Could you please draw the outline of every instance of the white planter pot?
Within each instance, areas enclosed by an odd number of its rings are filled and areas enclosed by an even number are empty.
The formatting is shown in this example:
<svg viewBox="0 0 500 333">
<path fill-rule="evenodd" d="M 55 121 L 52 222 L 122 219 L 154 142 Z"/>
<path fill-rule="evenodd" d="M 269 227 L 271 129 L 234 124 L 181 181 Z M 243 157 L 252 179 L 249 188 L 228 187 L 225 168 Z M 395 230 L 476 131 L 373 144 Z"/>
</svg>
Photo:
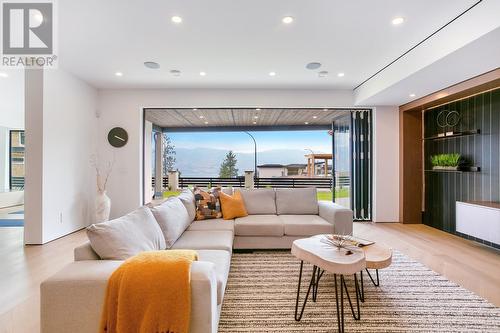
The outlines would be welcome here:
<svg viewBox="0 0 500 333">
<path fill-rule="evenodd" d="M 109 197 L 107 196 L 106 191 L 98 191 L 97 194 L 95 203 L 96 215 L 96 223 L 104 222 L 109 220 L 110 213 L 111 201 Z"/>
</svg>

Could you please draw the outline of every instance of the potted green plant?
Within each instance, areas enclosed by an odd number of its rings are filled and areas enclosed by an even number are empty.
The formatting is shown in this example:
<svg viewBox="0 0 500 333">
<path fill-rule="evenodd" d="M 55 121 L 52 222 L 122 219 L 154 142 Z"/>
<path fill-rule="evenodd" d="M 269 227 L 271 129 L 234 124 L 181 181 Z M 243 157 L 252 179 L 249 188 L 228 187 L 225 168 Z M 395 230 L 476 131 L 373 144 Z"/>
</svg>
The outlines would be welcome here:
<svg viewBox="0 0 500 333">
<path fill-rule="evenodd" d="M 440 154 L 431 156 L 431 162 L 433 171 L 434 170 L 459 170 L 461 161 L 462 159 L 461 155 L 457 153 L 452 153 L 450 154 Z"/>
</svg>

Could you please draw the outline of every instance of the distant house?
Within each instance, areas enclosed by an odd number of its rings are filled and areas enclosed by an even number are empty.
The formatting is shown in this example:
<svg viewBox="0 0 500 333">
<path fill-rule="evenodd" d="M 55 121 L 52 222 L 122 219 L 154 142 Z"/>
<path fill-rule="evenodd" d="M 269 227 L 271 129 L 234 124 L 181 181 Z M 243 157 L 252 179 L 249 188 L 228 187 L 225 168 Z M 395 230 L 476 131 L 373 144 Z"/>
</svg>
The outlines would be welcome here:
<svg viewBox="0 0 500 333">
<path fill-rule="evenodd" d="M 307 172 L 307 164 L 289 164 L 286 166 L 287 170 L 287 175 L 290 176 L 302 176 L 306 174 Z"/>
<path fill-rule="evenodd" d="M 287 167 L 281 164 L 265 164 L 257 166 L 258 171 L 258 175 L 261 179 L 262 178 L 286 177 L 288 174 Z"/>
<path fill-rule="evenodd" d="M 265 164 L 257 166 L 258 170 L 259 177 L 263 178 L 284 177 L 302 176 L 306 175 L 307 165 L 305 164 L 290 164 L 286 165 L 278 164 Z"/>
</svg>

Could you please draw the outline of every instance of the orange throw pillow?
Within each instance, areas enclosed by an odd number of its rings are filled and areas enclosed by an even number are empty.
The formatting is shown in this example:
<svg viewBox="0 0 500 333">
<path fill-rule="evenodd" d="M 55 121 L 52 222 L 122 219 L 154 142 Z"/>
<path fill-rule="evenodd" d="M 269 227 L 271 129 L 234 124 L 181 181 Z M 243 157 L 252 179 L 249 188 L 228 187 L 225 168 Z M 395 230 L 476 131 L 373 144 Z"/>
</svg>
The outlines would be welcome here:
<svg viewBox="0 0 500 333">
<path fill-rule="evenodd" d="M 244 217 L 248 215 L 247 211 L 245 206 L 240 192 L 236 191 L 233 196 L 226 194 L 222 192 L 219 193 L 219 198 L 220 200 L 223 219 L 228 220 L 233 219 L 239 217 Z"/>
</svg>

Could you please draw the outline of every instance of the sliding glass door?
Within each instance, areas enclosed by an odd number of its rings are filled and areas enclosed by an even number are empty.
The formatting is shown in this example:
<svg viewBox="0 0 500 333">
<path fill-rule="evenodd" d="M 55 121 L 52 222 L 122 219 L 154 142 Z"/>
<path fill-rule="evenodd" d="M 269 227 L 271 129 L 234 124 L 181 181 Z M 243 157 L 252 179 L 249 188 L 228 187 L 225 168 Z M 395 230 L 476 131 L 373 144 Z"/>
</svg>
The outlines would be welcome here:
<svg viewBox="0 0 500 333">
<path fill-rule="evenodd" d="M 345 116 L 334 120 L 332 128 L 333 132 L 334 178 L 335 195 L 334 201 L 342 206 L 347 207 L 353 210 L 355 220 L 371 220 L 372 216 L 371 208 L 372 202 L 372 153 L 371 110 L 353 110 L 348 112 Z"/>
</svg>

